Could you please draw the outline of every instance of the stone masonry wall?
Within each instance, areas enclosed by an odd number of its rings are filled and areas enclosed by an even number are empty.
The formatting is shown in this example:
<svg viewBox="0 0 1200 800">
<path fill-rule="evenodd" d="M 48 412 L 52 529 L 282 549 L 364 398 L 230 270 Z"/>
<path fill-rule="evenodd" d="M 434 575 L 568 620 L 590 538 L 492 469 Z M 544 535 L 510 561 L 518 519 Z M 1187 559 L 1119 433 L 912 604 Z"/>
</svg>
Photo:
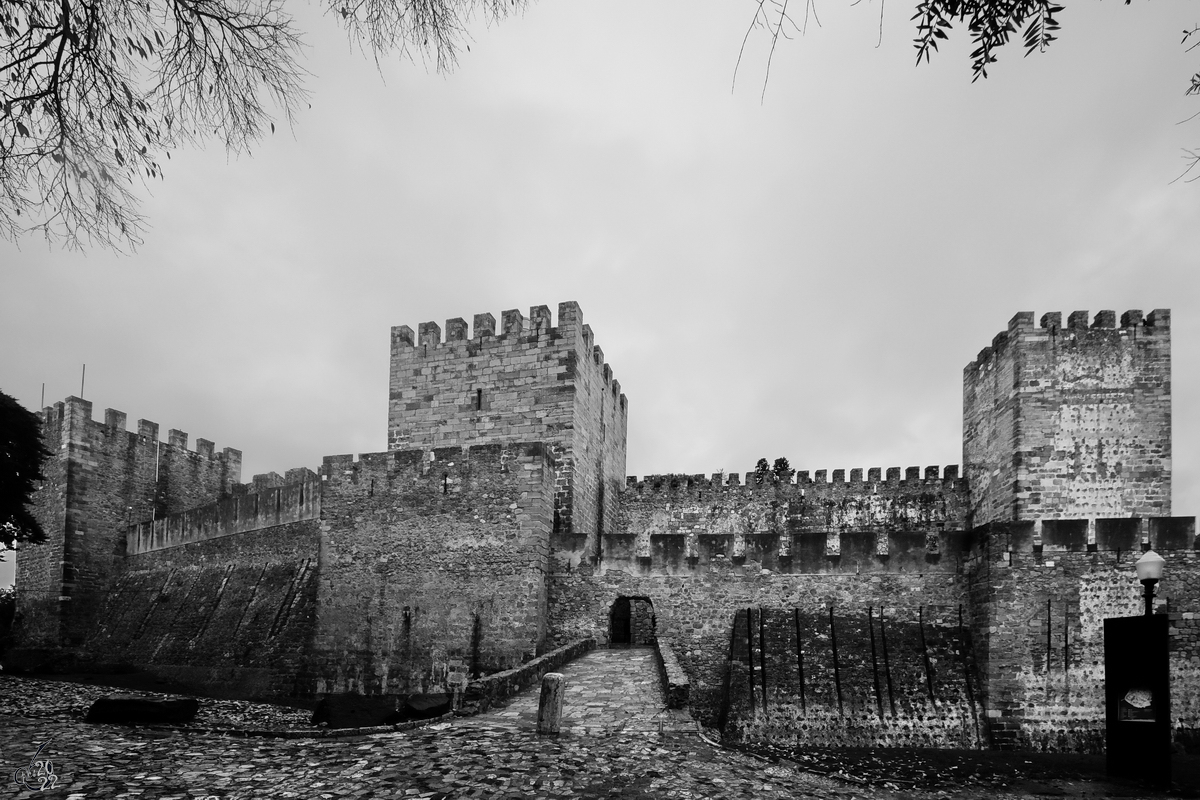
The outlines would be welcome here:
<svg viewBox="0 0 1200 800">
<path fill-rule="evenodd" d="M 618 597 L 645 597 L 652 603 L 658 637 L 668 642 L 691 681 L 690 697 L 692 712 L 707 724 L 716 725 L 720 713 L 733 615 L 744 608 L 801 609 L 806 620 L 820 618 L 832 605 L 839 616 L 856 615 L 870 605 L 885 605 L 889 616 L 917 617 L 919 608 L 953 609 L 955 615 L 965 596 L 965 581 L 953 571 L 854 574 L 846 573 L 782 574 L 764 569 L 759 561 L 736 564 L 727 559 L 715 561 L 709 569 L 691 574 L 639 574 L 611 568 L 599 574 L 587 563 L 567 573 L 554 573 L 549 584 L 553 642 L 557 645 L 583 636 L 593 636 L 603 645 L 609 640 L 609 610 Z M 860 660 L 864 654 L 851 646 L 847 652 Z"/>
<path fill-rule="evenodd" d="M 520 441 L 543 441 L 551 447 L 556 461 L 555 525 L 558 529 L 592 535 L 615 524 L 616 494 L 624 477 L 627 403 L 575 302 L 559 303 L 559 326 L 553 327 L 547 306 L 532 306 L 528 320 L 517 310 L 503 312 L 498 336 L 492 314 L 475 314 L 473 336 L 468 337 L 467 322 L 460 318 L 446 320 L 446 340 L 435 322 L 420 323 L 416 337 L 407 325 L 392 328 L 388 437 L 388 449 L 435 448 Z"/>
<path fill-rule="evenodd" d="M 42 469 L 44 479 L 32 498 L 33 511 L 48 539 L 39 545 L 17 544 L 16 569 L 17 609 L 16 638 L 24 648 L 55 648 L 61 640 L 62 606 L 70 603 L 70 597 L 63 595 L 65 538 L 66 525 L 65 520 L 67 473 L 65 460 L 56 455 L 46 459 Z M 52 408 L 42 413 L 42 438 L 47 450 L 56 454 L 61 444 L 61 432 Z"/>
<path fill-rule="evenodd" d="M 127 557 L 127 568 L 104 603 L 83 649 L 89 659 L 101 665 L 133 664 L 217 695 L 240 697 L 283 697 L 298 694 L 297 677 L 302 673 L 310 647 L 316 610 L 319 522 L 308 520 L 168 547 Z"/>
<path fill-rule="evenodd" d="M 739 475 L 713 477 L 677 475 L 647 476 L 643 482 L 631 477 L 621 499 L 618 526 L 602 539 L 601 570 L 616 566 L 635 572 L 651 569 L 686 575 L 722 559 L 749 560 L 779 572 L 821 572 L 831 570 L 879 571 L 928 568 L 924 565 L 937 561 L 942 547 L 960 548 L 964 529 L 966 486 L 957 476 L 957 466 L 946 467 L 944 477 L 937 466 L 906 469 L 902 480 L 900 468 L 878 469 L 853 469 L 847 482 L 845 470 L 834 470 L 831 482 L 825 470 L 798 473 L 795 483 L 774 481 L 769 475 L 761 483 L 749 472 L 743 486 Z M 588 559 L 587 543 L 581 534 L 556 532 L 553 544 L 555 571 L 567 571 Z"/>
<path fill-rule="evenodd" d="M 823 608 L 750 608 L 737 612 L 727 670 L 729 687 L 721 702 L 726 733 L 735 739 L 801 746 L 979 748 L 984 741 L 975 670 L 971 657 L 970 636 L 962 615 L 962 606 L 882 606 Z"/>
<path fill-rule="evenodd" d="M 978 638 L 987 642 L 982 689 L 994 748 L 1102 752 L 1105 726 L 1103 644 L 1103 619 L 1143 614 L 1142 590 L 1133 566 L 1145 548 L 1152 548 L 1167 560 L 1156 603 L 1157 612 L 1170 615 L 1170 658 L 1173 718 L 1177 735 L 1193 736 L 1200 725 L 1200 558 L 1194 518 L 1094 520 L 1090 524 L 1044 524 L 1040 543 L 1034 543 L 1034 523 L 987 526 L 977 532 L 979 561 L 975 566 L 975 583 L 987 592 Z M 1087 528 L 1095 530 L 1089 543 Z"/>
<path fill-rule="evenodd" d="M 316 640 L 306 682 L 312 692 L 409 693 L 445 690 L 446 669 L 450 660 L 461 661 L 474 676 L 515 667 L 544 650 L 547 615 L 546 576 L 554 492 L 554 468 L 548 449 L 540 443 L 514 443 L 384 453 L 326 458 L 323 469 L 321 572 Z"/>
<path fill-rule="evenodd" d="M 210 504 L 156 519 L 141 522 L 127 530 L 125 553 L 130 556 L 202 541 L 321 517 L 321 483 L 311 470 L 300 468 L 288 471 L 286 482 L 277 486 L 262 485 L 260 491 L 248 491 L 253 484 L 235 487 L 235 493 Z M 270 482 L 267 476 L 255 476 L 256 485 Z"/>
<path fill-rule="evenodd" d="M 1041 519 L 1170 515 L 1171 453 L 1170 312 L 1159 308 L 1145 317 L 1136 309 L 1122 314 L 1119 328 L 1113 311 L 1100 311 L 1089 328 L 1087 311 L 1072 312 L 1064 329 L 1060 312 L 1044 314 L 1039 327 L 1034 327 L 1032 312 L 1020 312 L 964 372 L 964 473 L 971 488 L 971 524 L 976 526 L 991 522 Z"/>
<path fill-rule="evenodd" d="M 966 492 L 955 467 L 925 470 L 892 468 L 864 470 L 835 471 L 830 482 L 825 471 L 799 473 L 795 483 L 780 483 L 748 473 L 744 485 L 740 476 L 650 476 L 641 482 L 631 478 L 622 498 L 618 530 L 602 539 L 602 558 L 594 566 L 586 557 L 581 535 L 554 534 L 550 591 L 550 626 L 555 645 L 590 636 L 603 644 L 609 641 L 610 612 L 618 597 L 650 599 L 659 637 L 667 641 L 690 677 L 692 710 L 712 724 L 719 714 L 731 623 L 737 611 L 751 606 L 775 609 L 799 608 L 807 615 L 824 613 L 831 604 L 842 613 L 872 605 L 908 609 L 915 619 L 921 606 L 958 609 L 967 599 L 962 566 L 969 554 L 966 534 L 962 530 Z"/>
<path fill-rule="evenodd" d="M 158 424 L 140 419 L 137 432 L 126 431 L 126 414 L 106 408 L 104 421 L 92 420 L 92 403 L 72 396 L 42 411 L 44 433 L 57 464 L 48 468 L 57 476 L 46 488 L 54 493 L 55 510 L 47 508 L 50 525 L 59 529 L 47 531 L 53 537 L 49 546 L 57 553 L 62 541 L 60 563 L 38 554 L 38 546 L 23 548 L 18 554 L 18 585 L 47 596 L 58 587 L 61 607 L 58 644 L 73 646 L 81 644 L 91 626 L 93 612 L 102 604 L 119 571 L 125 544 L 124 528 L 139 519 L 166 515 L 207 503 L 231 491 L 240 478 L 241 452 L 230 448 L 215 454 L 213 442 L 199 438 L 195 452 L 187 450 L 187 433 L 171 430 L 166 444 L 158 441 Z M 28 619 L 30 630 L 47 630 L 36 618 L 31 598 L 22 598 L 23 622 Z M 22 646 L 35 645 L 22 639 Z"/>
</svg>

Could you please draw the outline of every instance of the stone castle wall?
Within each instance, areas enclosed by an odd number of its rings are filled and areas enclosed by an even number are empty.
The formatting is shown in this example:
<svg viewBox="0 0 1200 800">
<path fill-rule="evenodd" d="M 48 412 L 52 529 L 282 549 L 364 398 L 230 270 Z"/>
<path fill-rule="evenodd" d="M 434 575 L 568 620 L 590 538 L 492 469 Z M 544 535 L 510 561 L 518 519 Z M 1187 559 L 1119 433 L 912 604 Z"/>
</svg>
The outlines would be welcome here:
<svg viewBox="0 0 1200 800">
<path fill-rule="evenodd" d="M 1156 612 L 1170 616 L 1170 664 L 1173 688 L 1172 713 L 1177 731 L 1193 732 L 1200 728 L 1200 707 L 1196 687 L 1200 686 L 1200 557 L 1194 517 L 1187 518 L 1071 520 L 1043 524 L 1036 538 L 1035 523 L 993 524 L 974 531 L 976 554 L 969 577 L 976 595 L 972 605 L 976 612 L 975 636 L 992 746 L 997 747 L 1099 752 L 1103 749 L 1105 718 L 1104 699 L 1103 620 L 1108 617 L 1135 616 L 1143 613 L 1142 587 L 1136 581 L 1134 563 L 1145 549 L 1153 549 L 1167 560 L 1156 601 Z"/>
<path fill-rule="evenodd" d="M 966 491 L 955 467 L 921 469 L 880 469 L 844 471 L 799 473 L 794 484 L 746 473 L 744 485 L 740 476 L 649 476 L 642 482 L 631 477 L 622 498 L 620 524 L 615 532 L 603 537 L 601 559 L 593 565 L 581 550 L 579 537 L 555 534 L 550 581 L 550 625 L 555 645 L 586 636 L 607 644 L 610 636 L 610 610 L 619 597 L 647 598 L 653 606 L 657 635 L 667 641 L 690 677 L 692 712 L 714 725 L 721 711 L 731 628 L 736 613 L 748 607 L 771 609 L 769 614 L 799 608 L 805 620 L 821 616 L 831 606 L 848 619 L 871 604 L 916 617 L 921 607 L 956 610 L 967 601 L 963 562 L 969 558 L 964 522 Z M 849 662 L 865 656 L 853 637 L 843 655 Z"/>
<path fill-rule="evenodd" d="M 744 738 L 789 736 L 809 744 L 1020 747 L 1091 751 L 1102 745 L 1102 619 L 1140 611 L 1131 562 L 1151 546 L 1169 560 L 1159 609 L 1170 616 L 1178 731 L 1200 730 L 1195 687 L 1200 686 L 1200 569 L 1194 518 L 1170 518 L 1169 312 L 1099 313 L 1090 328 L 1084 311 L 1062 318 L 1021 313 L 964 372 L 964 476 L 953 466 L 799 472 L 792 481 L 769 474 L 624 476 L 627 403 L 576 303 L 562 303 L 555 328 L 548 307 L 504 312 L 498 336 L 490 314 L 445 323 L 392 329 L 388 453 L 327 457 L 318 475 L 302 469 L 237 485 L 241 454 L 200 441 L 192 454 L 181 431 L 161 445 L 152 422 L 129 434 L 119 411 L 92 422 L 90 405 L 73 397 L 44 413 L 44 432 L 56 453 L 36 502 L 51 542 L 21 549 L 17 563 L 27 643 L 76 646 L 99 663 L 136 663 L 201 685 L 260 696 L 443 691 L 451 669 L 483 674 L 513 668 L 542 652 L 583 638 L 609 643 L 617 609 L 635 639 L 667 642 L 691 680 L 691 710 L 708 724 L 724 720 Z"/>
<path fill-rule="evenodd" d="M 1087 311 L 1070 313 L 1065 329 L 1059 312 L 1042 315 L 1040 327 L 1034 327 L 1032 312 L 1020 312 L 964 372 L 963 432 L 964 472 L 972 493 L 971 524 L 1035 519 L 1138 516 L 1170 516 L 1171 465 L 1170 313 L 1161 308 L 1144 317 L 1136 310 L 1122 314 L 1119 328 L 1113 311 L 1100 311 L 1089 328 Z"/>
<path fill-rule="evenodd" d="M 327 458 L 322 468 L 321 577 L 313 653 L 307 679 L 314 692 L 406 693 L 444 690 L 448 663 L 456 660 L 476 673 L 510 669 L 540 653 L 545 645 L 547 620 L 546 575 L 554 491 L 554 468 L 548 448 L 540 443 L 514 443 L 397 452 Z"/>
<path fill-rule="evenodd" d="M 221 697 L 286 697 L 307 692 L 298 682 L 308 661 L 316 613 L 320 534 L 318 520 L 307 520 L 161 547 L 126 558 L 126 570 L 115 583 L 82 650 L 87 660 L 103 665 L 137 665 L 159 675 L 200 687 Z"/>
<path fill-rule="evenodd" d="M 865 607 L 791 608 L 749 608 L 736 613 L 722 699 L 722 717 L 727 718 L 726 730 L 741 741 L 766 741 L 777 745 L 867 747 L 875 746 L 977 748 L 984 744 L 986 729 L 972 655 L 971 636 L 960 606 L 869 605 Z"/>
<path fill-rule="evenodd" d="M 241 453 L 229 447 L 217 454 L 211 441 L 198 438 L 196 451 L 187 450 L 187 433 L 171 429 L 166 444 L 158 440 L 158 424 L 139 419 L 137 432 L 126 430 L 126 414 L 106 408 L 104 421 L 92 419 L 92 402 L 73 397 L 42 411 L 43 435 L 52 454 L 47 470 L 55 508 L 45 520 L 50 541 L 43 545 L 24 545 L 18 558 L 19 613 L 33 624 L 26 641 L 30 646 L 81 645 L 91 626 L 94 610 L 100 606 L 120 570 L 125 545 L 124 528 L 140 519 L 167 515 L 210 502 L 230 491 L 240 478 Z"/>
<path fill-rule="evenodd" d="M 437 448 L 515 441 L 542 441 L 551 446 L 556 460 L 555 527 L 592 535 L 615 524 L 616 495 L 624 480 L 627 403 L 576 302 L 559 303 L 557 328 L 553 326 L 548 306 L 532 306 L 528 320 L 517 310 L 503 312 L 498 335 L 492 314 L 475 314 L 473 336 L 468 336 L 467 322 L 460 318 L 446 320 L 446 340 L 435 322 L 420 323 L 416 337 L 407 325 L 392 328 L 388 433 L 388 449 Z"/>
<path fill-rule="evenodd" d="M 221 537 L 319 518 L 321 510 L 321 484 L 316 474 L 304 467 L 288 471 L 286 480 L 275 481 L 266 475 L 255 476 L 255 483 L 233 487 L 236 493 L 222 497 L 217 502 L 136 524 L 126 531 L 125 554 L 131 556 Z M 256 485 L 260 488 L 250 491 Z"/>
</svg>

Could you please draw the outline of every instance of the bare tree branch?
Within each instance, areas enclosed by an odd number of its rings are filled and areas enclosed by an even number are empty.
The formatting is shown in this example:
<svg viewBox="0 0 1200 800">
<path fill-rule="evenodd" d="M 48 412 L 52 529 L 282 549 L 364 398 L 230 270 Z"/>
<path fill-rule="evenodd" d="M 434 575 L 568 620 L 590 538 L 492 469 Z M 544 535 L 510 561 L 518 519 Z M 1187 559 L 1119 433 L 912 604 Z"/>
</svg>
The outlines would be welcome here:
<svg viewBox="0 0 1200 800">
<path fill-rule="evenodd" d="M 162 156 L 179 147 L 214 138 L 234 153 L 244 151 L 274 125 L 273 113 L 291 122 L 296 106 L 306 98 L 300 64 L 301 38 L 280 0 L 0 0 L 0 236 L 13 240 L 32 230 L 72 248 L 91 244 L 125 250 L 139 244 L 145 221 L 138 212 L 138 185 L 163 176 Z M 478 15 L 492 23 L 525 6 L 522 0 L 326 0 L 327 8 L 377 58 L 387 53 L 431 55 L 440 71 L 455 66 L 459 44 L 467 40 L 467 24 Z"/>
</svg>

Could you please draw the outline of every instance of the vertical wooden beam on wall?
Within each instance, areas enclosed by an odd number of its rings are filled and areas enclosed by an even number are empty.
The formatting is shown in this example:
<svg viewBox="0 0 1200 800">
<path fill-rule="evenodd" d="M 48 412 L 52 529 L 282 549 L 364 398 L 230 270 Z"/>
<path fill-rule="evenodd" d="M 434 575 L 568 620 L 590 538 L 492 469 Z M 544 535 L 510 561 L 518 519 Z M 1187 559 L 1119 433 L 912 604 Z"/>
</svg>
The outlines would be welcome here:
<svg viewBox="0 0 1200 800">
<path fill-rule="evenodd" d="M 834 619 L 834 609 L 832 605 L 829 608 L 829 618 L 831 638 L 831 646 L 833 658 L 835 686 L 836 694 L 838 702 L 839 716 L 844 714 L 842 690 L 840 680 L 840 674 L 835 626 Z"/>
<path fill-rule="evenodd" d="M 1064 690 L 1066 695 L 1065 699 L 1069 702 L 1070 682 L 1070 674 L 1069 670 L 1070 662 L 1069 621 L 1069 616 L 1070 602 L 1068 600 L 1064 602 L 1064 629 L 1063 662 Z"/>
<path fill-rule="evenodd" d="M 755 706 L 755 691 L 753 645 L 753 609 L 748 606 L 746 610 L 747 630 L 747 661 L 749 669 L 749 690 L 750 710 L 752 714 Z"/>
<path fill-rule="evenodd" d="M 796 652 L 802 713 L 806 715 L 806 697 L 804 667 L 802 641 L 799 614 L 799 608 L 794 608 L 793 613 L 796 641 Z"/>
<path fill-rule="evenodd" d="M 923 606 L 919 606 L 919 626 L 922 655 L 929 699 L 932 705 L 935 701 L 934 685 L 932 677 L 932 667 L 929 656 L 923 625 Z"/>
<path fill-rule="evenodd" d="M 896 712 L 893 684 L 890 672 L 890 666 L 889 655 L 886 637 L 884 610 L 882 605 L 880 608 L 880 629 L 886 681 L 891 715 L 895 718 Z"/>
<path fill-rule="evenodd" d="M 767 695 L 767 647 L 765 633 L 764 611 L 761 607 L 758 609 L 759 627 L 759 644 L 760 648 L 759 661 L 761 669 L 761 681 L 762 703 L 764 715 L 767 711 L 768 700 Z"/>
<path fill-rule="evenodd" d="M 1050 674 L 1053 656 L 1051 632 L 1052 626 L 1052 600 L 1048 596 L 1047 601 L 1046 630 L 1046 673 Z"/>
<path fill-rule="evenodd" d="M 732 665 L 735 655 L 737 620 L 740 612 L 736 612 L 732 621 L 730 640 L 723 683 L 722 702 L 718 722 L 718 729 L 724 733 L 730 709 L 731 693 Z"/>
<path fill-rule="evenodd" d="M 871 646 L 873 687 L 877 703 L 877 709 L 881 719 L 884 715 L 883 710 L 882 697 L 878 673 L 878 663 L 873 621 L 873 606 L 868 606 L 868 619 L 869 633 Z"/>
</svg>

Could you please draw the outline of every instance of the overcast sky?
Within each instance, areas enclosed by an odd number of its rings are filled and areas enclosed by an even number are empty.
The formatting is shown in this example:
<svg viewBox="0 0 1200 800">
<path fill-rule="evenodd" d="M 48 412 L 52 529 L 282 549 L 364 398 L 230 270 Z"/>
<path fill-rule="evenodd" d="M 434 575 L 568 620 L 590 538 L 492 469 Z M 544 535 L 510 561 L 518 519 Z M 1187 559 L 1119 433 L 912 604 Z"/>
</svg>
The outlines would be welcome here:
<svg viewBox="0 0 1200 800">
<path fill-rule="evenodd" d="M 1004 52 L 988 80 L 973 84 L 963 30 L 929 64 L 914 68 L 912 4 L 888 3 L 879 47 L 879 4 L 817 0 L 822 26 L 778 47 L 762 103 L 766 35 L 753 35 L 732 92 L 733 69 L 755 2 L 547 0 L 499 26 L 476 28 L 471 51 L 449 77 L 399 59 L 374 67 L 317 8 L 295 4 L 306 32 L 311 106 L 245 156 L 231 160 L 220 148 L 172 154 L 165 180 L 147 189 L 143 210 L 152 226 L 135 255 L 66 252 L 34 238 L 0 245 L 0 387 L 32 409 L 79 392 L 81 363 L 98 418 L 107 406 L 190 433 L 244 451 L 244 475 L 318 464 L 326 454 L 385 450 L 389 326 L 507 310 L 576 299 L 629 399 L 628 474 L 749 471 L 759 457 L 786 456 L 798 470 L 941 465 L 961 462 L 961 371 L 1017 311 L 1173 309 L 1174 514 L 1200 512 L 1200 318 L 1198 282 L 1200 184 L 1175 183 L 1184 147 L 1200 146 L 1200 102 L 1182 94 L 1200 59 L 1179 46 L 1180 32 L 1200 20 L 1185 2 L 1071 4 L 1061 15 L 1062 37 L 1044 54 L 1023 58 L 1019 45 Z M 0 586 L 11 582 L 12 556 L 0 569 Z"/>
</svg>

